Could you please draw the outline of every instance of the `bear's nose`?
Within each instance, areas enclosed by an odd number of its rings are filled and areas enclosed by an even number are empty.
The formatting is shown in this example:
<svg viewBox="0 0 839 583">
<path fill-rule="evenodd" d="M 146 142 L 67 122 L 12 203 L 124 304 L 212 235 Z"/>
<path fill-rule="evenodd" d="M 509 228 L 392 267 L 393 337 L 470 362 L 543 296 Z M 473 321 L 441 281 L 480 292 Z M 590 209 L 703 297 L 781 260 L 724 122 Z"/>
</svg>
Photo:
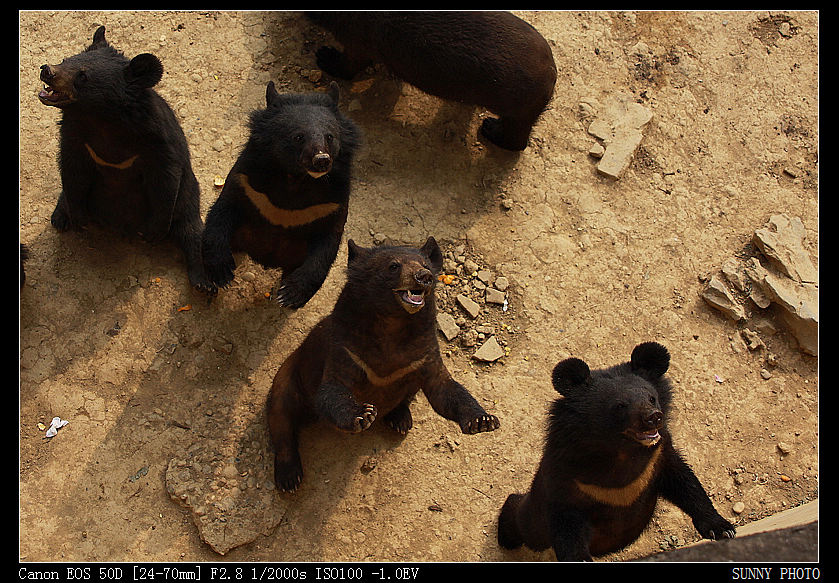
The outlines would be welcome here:
<svg viewBox="0 0 839 583">
<path fill-rule="evenodd" d="M 329 154 L 323 152 L 319 152 L 313 157 L 312 161 L 312 165 L 313 169 L 319 172 L 325 172 L 329 170 L 331 166 L 331 158 Z"/>
<path fill-rule="evenodd" d="M 649 415 L 645 420 L 646 427 L 653 428 L 659 428 L 663 420 L 663 415 L 661 411 L 656 410 Z"/>
<path fill-rule="evenodd" d="M 40 71 L 40 77 L 42 81 L 47 81 L 51 80 L 54 76 L 50 66 L 45 64 L 41 66 Z"/>
<path fill-rule="evenodd" d="M 427 269 L 423 268 L 418 271 L 414 274 L 414 279 L 421 285 L 426 286 L 430 286 L 433 282 L 433 274 Z"/>
</svg>

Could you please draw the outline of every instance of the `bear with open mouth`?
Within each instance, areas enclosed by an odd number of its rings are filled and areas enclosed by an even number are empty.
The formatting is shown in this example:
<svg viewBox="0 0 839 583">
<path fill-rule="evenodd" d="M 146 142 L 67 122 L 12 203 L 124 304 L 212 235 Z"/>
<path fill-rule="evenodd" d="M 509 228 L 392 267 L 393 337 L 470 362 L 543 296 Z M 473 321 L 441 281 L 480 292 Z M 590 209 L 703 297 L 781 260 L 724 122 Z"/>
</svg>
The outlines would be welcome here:
<svg viewBox="0 0 839 583">
<path fill-rule="evenodd" d="M 429 237 L 422 247 L 394 246 L 363 248 L 349 240 L 347 279 L 332 312 L 315 326 L 303 342 L 286 360 L 276 373 L 267 402 L 267 419 L 275 460 L 274 476 L 276 485 L 282 491 L 296 491 L 304 475 L 298 448 L 298 431 L 304 423 L 321 420 L 345 432 L 358 433 L 368 428 L 378 418 L 396 431 L 404 435 L 413 425 L 409 405 L 419 391 L 424 393 L 435 412 L 459 424 L 463 433 L 471 434 L 495 430 L 499 427 L 499 419 L 485 411 L 465 388 L 451 377 L 442 360 L 437 339 L 436 324 L 435 285 L 442 266 L 442 256 L 435 238 Z"/>
<path fill-rule="evenodd" d="M 659 496 L 667 499 L 688 514 L 700 535 L 710 539 L 734 538 L 736 528 L 717 512 L 697 477 L 674 446 L 666 423 L 671 400 L 671 384 L 665 376 L 670 360 L 668 349 L 656 342 L 645 342 L 634 347 L 629 362 L 593 371 L 580 358 L 569 358 L 557 364 L 552 375 L 554 389 L 563 396 L 551 405 L 543 456 L 527 494 L 509 494 L 499 514 L 498 541 L 503 548 L 513 549 L 523 545 L 537 552 L 552 547 L 558 561 L 582 561 L 620 550 L 635 541 L 650 522 Z"/>
<path fill-rule="evenodd" d="M 199 291 L 210 292 L 214 288 L 205 276 L 201 253 L 202 220 L 200 214 L 200 188 L 193 171 L 186 137 L 171 107 L 153 88 L 163 78 L 163 64 L 154 54 L 143 53 L 129 59 L 107 41 L 104 26 L 99 26 L 87 48 L 55 65 L 44 64 L 39 71 L 44 86 L 37 94 L 41 104 L 61 110 L 59 165 L 62 189 L 50 221 L 58 231 L 81 230 L 92 224 L 124 235 L 138 235 L 152 243 L 168 238 L 179 245 L 185 256 L 190 283 Z"/>
</svg>

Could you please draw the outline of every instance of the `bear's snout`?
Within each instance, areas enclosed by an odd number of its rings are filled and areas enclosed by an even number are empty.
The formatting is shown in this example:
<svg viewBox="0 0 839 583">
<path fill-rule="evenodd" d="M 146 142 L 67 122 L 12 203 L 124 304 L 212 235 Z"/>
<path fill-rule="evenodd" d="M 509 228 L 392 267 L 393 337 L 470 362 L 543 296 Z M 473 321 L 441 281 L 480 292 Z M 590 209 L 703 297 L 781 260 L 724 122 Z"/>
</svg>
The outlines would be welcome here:
<svg viewBox="0 0 839 583">
<path fill-rule="evenodd" d="M 46 83 L 48 83 L 54 79 L 55 75 L 50 65 L 46 64 L 41 66 L 40 71 L 40 80 Z"/>
<path fill-rule="evenodd" d="M 317 172 L 327 172 L 330 170 L 332 162 L 331 156 L 327 153 L 323 152 L 319 152 L 313 156 L 312 161 L 312 169 Z"/>
<path fill-rule="evenodd" d="M 643 424 L 645 428 L 654 429 L 659 429 L 662 425 L 663 419 L 663 415 L 661 411 L 655 410 L 647 416 L 644 420 Z"/>
<path fill-rule="evenodd" d="M 433 275 L 430 270 L 424 268 L 419 270 L 414 274 L 414 278 L 416 282 L 423 286 L 427 287 L 432 285 L 434 280 Z"/>
</svg>

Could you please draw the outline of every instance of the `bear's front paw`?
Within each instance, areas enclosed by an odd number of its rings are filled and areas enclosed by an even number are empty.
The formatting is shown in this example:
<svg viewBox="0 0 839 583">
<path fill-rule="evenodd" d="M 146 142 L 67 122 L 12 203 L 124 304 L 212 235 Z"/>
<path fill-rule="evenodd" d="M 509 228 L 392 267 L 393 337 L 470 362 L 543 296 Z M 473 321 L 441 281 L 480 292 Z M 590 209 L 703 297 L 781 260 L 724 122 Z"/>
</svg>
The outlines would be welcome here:
<svg viewBox="0 0 839 583">
<path fill-rule="evenodd" d="M 375 421 L 377 414 L 377 410 L 375 406 L 371 404 L 365 403 L 356 408 L 348 415 L 344 419 L 336 420 L 336 424 L 339 429 L 352 433 L 359 433 L 367 429 Z"/>
<path fill-rule="evenodd" d="M 236 266 L 232 253 L 216 253 L 210 252 L 205 248 L 203 254 L 203 259 L 205 275 L 207 279 L 213 286 L 222 288 L 228 286 L 233 279 Z"/>
<path fill-rule="evenodd" d="M 474 434 L 476 433 L 492 431 L 500 427 L 500 422 L 494 415 L 484 414 L 461 425 L 462 432 L 466 434 Z"/>
<path fill-rule="evenodd" d="M 282 460 L 275 456 L 274 469 L 274 481 L 278 490 L 285 492 L 294 492 L 299 486 L 302 480 L 303 472 L 302 467 L 299 460 Z"/>
<path fill-rule="evenodd" d="M 314 295 L 317 290 L 313 291 L 299 280 L 292 277 L 283 278 L 277 282 L 271 292 L 271 298 L 281 306 L 290 308 L 297 309 L 305 305 Z"/>
<path fill-rule="evenodd" d="M 722 516 L 717 514 L 716 516 L 709 519 L 700 519 L 693 522 L 698 532 L 705 538 L 713 540 L 719 540 L 725 538 L 731 539 L 735 538 L 736 530 L 734 526 Z"/>
</svg>

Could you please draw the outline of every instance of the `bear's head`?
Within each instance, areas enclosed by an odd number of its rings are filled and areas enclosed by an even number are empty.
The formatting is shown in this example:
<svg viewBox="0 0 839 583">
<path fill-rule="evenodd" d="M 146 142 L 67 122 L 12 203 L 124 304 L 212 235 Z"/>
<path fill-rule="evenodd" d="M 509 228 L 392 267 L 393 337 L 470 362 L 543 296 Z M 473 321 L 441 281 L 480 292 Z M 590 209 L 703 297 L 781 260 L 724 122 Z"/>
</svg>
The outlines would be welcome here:
<svg viewBox="0 0 839 583">
<path fill-rule="evenodd" d="M 359 140 L 359 133 L 355 125 L 339 111 L 339 87 L 332 81 L 328 92 L 279 95 L 272 80 L 266 88 L 266 108 L 252 112 L 250 126 L 251 132 L 249 153 L 270 158 L 270 162 L 289 175 L 308 175 L 317 180 L 329 173 L 342 157 L 347 158 L 351 155 Z"/>
<path fill-rule="evenodd" d="M 364 248 L 357 245 L 350 239 L 348 244 L 347 288 L 359 302 L 372 301 L 376 310 L 383 315 L 397 313 L 415 314 L 427 306 L 433 306 L 436 281 L 442 267 L 442 255 L 436 240 L 429 236 L 422 247 L 392 246 Z"/>
<path fill-rule="evenodd" d="M 592 372 L 584 361 L 578 358 L 569 358 L 557 364 L 552 373 L 553 387 L 566 398 L 558 401 L 564 409 L 573 411 L 576 418 L 583 422 L 588 438 L 615 444 L 615 438 L 624 438 L 634 443 L 649 447 L 657 445 L 661 438 L 670 402 L 670 383 L 664 376 L 669 366 L 669 354 L 665 347 L 655 342 L 647 342 L 636 346 L 632 352 L 630 362 Z M 582 429 L 574 426 L 573 430 Z"/>
<path fill-rule="evenodd" d="M 146 90 L 156 85 L 162 78 L 163 68 L 159 59 L 150 53 L 141 54 L 129 60 L 109 44 L 105 38 L 105 26 L 100 26 L 94 34 L 92 44 L 79 54 L 66 58 L 58 65 L 41 65 L 40 78 L 44 85 L 38 96 L 43 104 L 67 110 L 80 108 L 99 113 L 134 102 Z"/>
</svg>

